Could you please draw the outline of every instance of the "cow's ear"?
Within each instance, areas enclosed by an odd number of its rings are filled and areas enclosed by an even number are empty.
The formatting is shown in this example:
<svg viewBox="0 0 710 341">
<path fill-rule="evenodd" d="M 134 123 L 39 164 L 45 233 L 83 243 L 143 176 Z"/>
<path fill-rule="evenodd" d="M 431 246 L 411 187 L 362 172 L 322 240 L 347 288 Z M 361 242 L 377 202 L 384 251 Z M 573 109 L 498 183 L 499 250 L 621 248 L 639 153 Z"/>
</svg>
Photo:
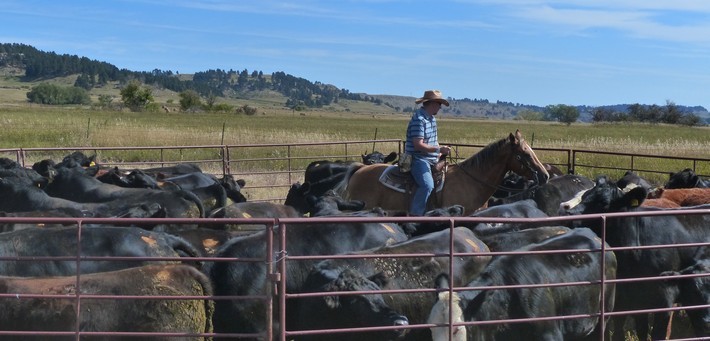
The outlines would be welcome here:
<svg viewBox="0 0 710 341">
<path fill-rule="evenodd" d="M 245 187 L 246 183 L 244 179 L 239 179 L 235 181 L 237 182 L 236 183 L 241 187 Z"/>
<path fill-rule="evenodd" d="M 397 158 L 397 154 L 396 152 L 392 152 L 387 156 L 386 157 L 383 163 L 388 163 L 393 161 Z"/>
<path fill-rule="evenodd" d="M 368 279 L 376 284 L 381 288 L 382 288 L 386 287 L 389 282 L 389 278 L 384 272 L 380 272 L 378 273 L 373 275 L 368 278 Z"/>
<path fill-rule="evenodd" d="M 646 189 L 642 187 L 636 187 L 627 192 L 623 197 L 624 205 L 622 205 L 626 207 L 633 208 L 640 206 L 642 202 L 646 199 L 647 195 Z"/>
</svg>

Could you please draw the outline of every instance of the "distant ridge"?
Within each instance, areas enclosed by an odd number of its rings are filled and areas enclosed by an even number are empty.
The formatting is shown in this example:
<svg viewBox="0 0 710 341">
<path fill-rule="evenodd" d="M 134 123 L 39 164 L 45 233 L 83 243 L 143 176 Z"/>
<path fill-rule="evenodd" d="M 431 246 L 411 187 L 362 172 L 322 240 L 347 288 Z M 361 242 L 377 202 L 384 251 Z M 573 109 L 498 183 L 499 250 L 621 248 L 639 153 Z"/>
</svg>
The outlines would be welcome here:
<svg viewBox="0 0 710 341">
<path fill-rule="evenodd" d="M 246 68 L 240 71 L 230 70 L 207 70 L 190 75 L 156 69 L 150 72 L 142 72 L 120 69 L 112 64 L 74 55 L 41 51 L 29 45 L 16 43 L 0 43 L 0 68 L 8 70 L 5 75 L 15 75 L 22 82 L 35 82 L 74 75 L 78 77 L 74 85 L 89 89 L 102 86 L 110 82 L 125 83 L 132 79 L 137 79 L 145 84 L 177 92 L 193 90 L 205 97 L 214 96 L 228 98 L 249 99 L 266 91 L 278 92 L 284 99 L 283 105 L 288 108 L 318 108 L 335 105 L 342 100 L 366 102 L 376 106 L 382 106 L 390 112 L 408 113 L 416 109 L 414 97 L 379 94 L 353 93 L 346 89 L 316 81 L 311 81 L 279 71 L 269 75 L 257 70 L 249 72 Z M 451 106 L 442 108 L 441 116 L 482 118 L 483 119 L 514 119 L 524 112 L 545 112 L 545 107 L 500 101 L 490 102 L 486 99 L 450 98 Z M 604 108 L 614 112 L 627 113 L 632 106 L 653 107 L 653 105 L 633 104 L 615 104 L 594 107 L 583 105 L 576 106 L 580 114 L 579 121 L 591 122 L 593 109 Z M 710 112 L 702 106 L 687 106 L 674 104 L 680 112 L 697 115 L 704 123 L 710 123 Z"/>
</svg>

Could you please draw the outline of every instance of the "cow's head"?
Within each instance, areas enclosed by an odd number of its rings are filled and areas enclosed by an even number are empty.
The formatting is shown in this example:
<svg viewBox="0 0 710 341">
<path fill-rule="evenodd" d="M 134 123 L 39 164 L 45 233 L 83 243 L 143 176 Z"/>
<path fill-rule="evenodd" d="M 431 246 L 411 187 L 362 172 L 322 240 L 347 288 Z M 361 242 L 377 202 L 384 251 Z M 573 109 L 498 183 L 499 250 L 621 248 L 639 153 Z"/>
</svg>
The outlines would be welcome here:
<svg viewBox="0 0 710 341">
<path fill-rule="evenodd" d="M 664 188 L 670 189 L 698 187 L 698 184 L 701 183 L 700 177 L 696 175 L 694 171 L 690 168 L 686 168 L 676 173 L 670 173 L 668 182 L 664 186 Z"/>
<path fill-rule="evenodd" d="M 393 161 L 397 158 L 397 152 L 392 152 L 386 156 L 380 152 L 376 151 L 368 154 L 361 154 L 363 164 L 368 165 L 385 163 L 389 163 Z"/>
<path fill-rule="evenodd" d="M 245 187 L 246 183 L 244 179 L 235 180 L 233 176 L 228 174 L 223 177 L 219 182 L 225 189 L 227 193 L 227 197 L 235 203 L 246 202 L 247 198 L 241 193 L 241 188 Z"/>
<path fill-rule="evenodd" d="M 346 200 L 339 196 L 332 190 L 328 190 L 323 195 L 318 197 L 311 195 L 305 196 L 309 206 L 309 211 L 314 215 L 318 216 L 329 215 L 336 215 L 345 212 L 359 211 L 364 209 L 365 205 L 365 202 L 358 200 Z"/>
<path fill-rule="evenodd" d="M 695 264 L 678 271 L 668 271 L 661 273 L 661 276 L 694 275 L 704 275 L 706 276 L 679 278 L 668 279 L 677 286 L 679 295 L 679 303 L 685 306 L 707 305 L 710 304 L 710 279 L 707 275 L 710 271 L 710 259 L 703 258 L 697 260 Z M 695 331 L 697 335 L 710 335 L 710 309 L 709 308 L 698 309 L 686 310 Z"/>
<path fill-rule="evenodd" d="M 396 312 L 387 305 L 382 295 L 375 292 L 387 286 L 388 279 L 382 272 L 367 277 L 359 271 L 351 268 L 340 267 L 329 261 L 323 261 L 314 266 L 303 286 L 305 292 L 332 292 L 355 291 L 369 291 L 374 293 L 365 294 L 320 296 L 303 298 L 297 306 L 303 309 L 298 315 L 298 330 L 313 329 L 350 328 L 384 326 L 406 326 L 410 323 L 406 317 Z M 404 335 L 406 330 L 387 330 L 353 334 L 358 339 L 385 340 L 394 340 Z M 339 334 L 339 340 L 347 339 L 347 334 Z"/>
<path fill-rule="evenodd" d="M 584 192 L 579 199 L 579 203 L 573 206 L 567 202 L 562 204 L 568 206 L 561 206 L 560 213 L 566 215 L 603 213 L 628 211 L 637 207 L 644 201 L 647 195 L 646 189 L 642 187 L 636 187 L 624 193 L 615 183 L 605 176 L 601 176 L 596 179 L 596 183 L 594 187 Z"/>
</svg>

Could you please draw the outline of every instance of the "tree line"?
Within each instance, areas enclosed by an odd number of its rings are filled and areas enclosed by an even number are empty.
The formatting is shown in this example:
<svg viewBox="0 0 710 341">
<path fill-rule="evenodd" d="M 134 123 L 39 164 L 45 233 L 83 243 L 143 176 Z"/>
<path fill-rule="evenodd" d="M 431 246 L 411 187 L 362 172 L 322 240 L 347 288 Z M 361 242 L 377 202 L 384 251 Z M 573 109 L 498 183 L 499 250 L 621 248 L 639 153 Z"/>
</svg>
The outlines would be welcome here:
<svg viewBox="0 0 710 341">
<path fill-rule="evenodd" d="M 245 69 L 241 71 L 216 69 L 195 73 L 191 80 L 182 80 L 177 72 L 155 69 L 149 72 L 142 72 L 120 69 L 112 64 L 73 55 L 41 51 L 29 45 L 14 43 L 2 43 L 0 47 L 0 67 L 11 66 L 25 68 L 24 80 L 31 81 L 73 75 L 78 75 L 74 86 L 88 90 L 117 81 L 124 87 L 133 81 L 178 92 L 193 91 L 206 98 L 213 96 L 238 97 L 251 91 L 272 90 L 280 93 L 287 97 L 286 106 L 293 108 L 300 107 L 320 107 L 334 103 L 341 99 L 376 102 L 375 98 L 349 92 L 348 90 L 319 82 L 311 82 L 303 78 L 293 76 L 281 71 L 265 76 L 262 71 L 249 71 Z M 34 95 L 30 100 L 40 98 Z"/>
<path fill-rule="evenodd" d="M 612 107 L 608 106 L 592 107 L 583 107 L 581 108 L 591 116 L 591 121 L 595 123 L 610 122 L 637 122 L 655 124 L 661 123 L 692 126 L 703 125 L 701 117 L 690 111 L 682 108 L 671 101 L 667 101 L 666 106 L 652 105 L 643 105 L 637 103 L 625 106 L 616 106 Z M 561 104 L 556 105 L 549 105 L 539 111 L 529 109 L 525 109 L 518 112 L 517 119 L 533 121 L 557 121 L 568 125 L 577 121 L 581 115 L 579 107 Z"/>
</svg>

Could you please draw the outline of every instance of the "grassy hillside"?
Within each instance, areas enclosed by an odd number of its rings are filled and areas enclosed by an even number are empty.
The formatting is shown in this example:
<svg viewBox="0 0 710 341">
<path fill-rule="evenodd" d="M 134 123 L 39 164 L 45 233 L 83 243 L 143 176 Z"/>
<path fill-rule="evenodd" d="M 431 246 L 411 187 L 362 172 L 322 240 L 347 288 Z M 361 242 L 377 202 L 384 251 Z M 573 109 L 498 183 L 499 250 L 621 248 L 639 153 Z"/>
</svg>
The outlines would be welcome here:
<svg viewBox="0 0 710 341">
<path fill-rule="evenodd" d="M 284 107 L 285 98 L 281 94 L 269 91 L 248 94 L 247 98 L 218 98 L 217 103 L 225 102 L 235 106 L 247 105 L 257 109 L 257 114 L 252 116 L 230 113 L 178 112 L 179 95 L 174 92 L 156 88 L 152 90 L 156 102 L 171 108 L 172 112 L 131 112 L 127 110 L 101 110 L 85 106 L 45 106 L 27 103 L 25 93 L 40 82 L 27 83 L 19 81 L 19 71 L 5 69 L 0 75 L 0 122 L 5 130 L 0 136 L 0 148 L 63 147 L 115 147 L 189 145 L 238 145 L 357 141 L 376 139 L 402 139 L 409 115 L 399 110 L 408 103 L 413 104 L 414 98 L 383 95 L 383 101 L 397 106 L 378 105 L 371 102 L 342 100 L 328 107 L 295 111 Z M 578 123 L 568 126 L 553 122 L 537 122 L 480 118 L 464 118 L 453 115 L 440 115 L 439 120 L 441 142 L 460 144 L 487 144 L 519 129 L 534 147 L 586 150 L 689 157 L 710 158 L 710 128 L 643 124 L 590 124 Z M 112 95 L 116 102 L 121 101 L 117 83 L 91 90 L 92 100 L 97 100 L 99 95 Z M 65 85 L 72 85 L 76 77 L 63 77 L 45 81 Z M 543 155 L 547 162 L 567 162 L 551 155 Z M 140 160 L 149 156 L 137 154 L 120 158 Z M 370 145 L 367 149 L 378 148 Z"/>
</svg>

